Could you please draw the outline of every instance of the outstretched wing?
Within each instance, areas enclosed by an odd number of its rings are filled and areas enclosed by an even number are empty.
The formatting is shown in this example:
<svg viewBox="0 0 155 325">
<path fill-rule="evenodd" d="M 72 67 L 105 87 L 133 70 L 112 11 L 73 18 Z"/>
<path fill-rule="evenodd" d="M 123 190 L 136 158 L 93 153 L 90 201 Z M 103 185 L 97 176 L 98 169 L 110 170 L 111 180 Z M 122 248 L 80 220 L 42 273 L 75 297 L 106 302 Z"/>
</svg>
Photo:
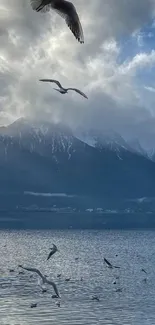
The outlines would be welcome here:
<svg viewBox="0 0 155 325">
<path fill-rule="evenodd" d="M 56 245 L 54 244 L 53 243 L 53 248 L 56 252 L 58 250 Z"/>
<path fill-rule="evenodd" d="M 113 266 L 114 268 L 119 269 L 121 268 L 118 266 Z"/>
<path fill-rule="evenodd" d="M 105 258 L 104 259 L 104 260 L 109 267 L 110 265 L 111 269 L 113 267 L 111 263 Z"/>
<path fill-rule="evenodd" d="M 51 251 L 48 256 L 47 259 L 48 261 L 50 258 L 54 253 L 55 252 Z"/>
<path fill-rule="evenodd" d="M 48 261 L 52 255 L 55 254 L 56 250 L 52 250 L 49 254 L 47 258 Z"/>
<path fill-rule="evenodd" d="M 59 294 L 56 284 L 52 281 L 50 281 L 46 279 L 46 283 L 53 286 L 53 288 L 57 296 L 60 297 Z"/>
<path fill-rule="evenodd" d="M 74 35 L 77 40 L 81 43 L 84 43 L 84 39 L 83 32 L 79 17 L 77 13 L 76 9 L 72 3 L 68 1 L 63 1 L 57 0 L 59 1 L 56 1 L 52 4 L 51 2 L 51 6 L 54 10 L 58 11 L 57 12 L 61 17 L 65 19 L 66 23 Z"/>
<path fill-rule="evenodd" d="M 34 268 L 30 268 L 24 267 L 21 265 L 18 266 L 21 267 L 23 269 L 28 271 L 37 273 L 43 280 L 44 277 L 38 269 Z"/>
<path fill-rule="evenodd" d="M 39 12 L 39 11 L 44 13 L 49 11 L 51 8 L 51 4 L 49 3 L 50 4 L 45 4 L 49 1 L 41 0 L 30 0 L 30 3 L 32 7 L 32 9 L 38 12 Z"/>
<path fill-rule="evenodd" d="M 60 89 L 61 87 L 62 89 L 62 86 L 59 81 L 51 79 L 40 79 L 39 81 L 45 82 L 49 82 L 56 83 Z"/>
<path fill-rule="evenodd" d="M 88 99 L 88 98 L 83 92 L 78 89 L 74 88 L 69 88 L 66 90 L 72 90 L 78 93 L 85 98 Z"/>
</svg>

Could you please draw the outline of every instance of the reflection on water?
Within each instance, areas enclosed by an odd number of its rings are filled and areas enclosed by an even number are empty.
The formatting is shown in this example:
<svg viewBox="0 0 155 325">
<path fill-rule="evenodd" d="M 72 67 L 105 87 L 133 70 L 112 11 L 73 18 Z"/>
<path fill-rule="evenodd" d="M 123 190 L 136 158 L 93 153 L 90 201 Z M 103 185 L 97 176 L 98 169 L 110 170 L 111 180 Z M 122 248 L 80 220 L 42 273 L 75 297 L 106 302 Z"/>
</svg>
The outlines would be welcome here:
<svg viewBox="0 0 155 325">
<path fill-rule="evenodd" d="M 151 325 L 155 325 L 155 233 L 146 231 L 72 231 L 24 231 L 16 232 L 0 231 L 1 246 L 0 269 L 0 325 L 25 325 L 38 324 L 36 325 L 63 324 L 87 324 L 92 325 L 96 324 Z M 57 299 L 52 299 L 53 290 L 50 285 L 47 292 L 43 294 L 38 284 L 38 279 L 36 274 L 32 274 L 26 271 L 22 274 L 19 274 L 18 264 L 39 268 L 43 274 L 49 275 L 49 279 L 54 280 L 58 287 L 61 297 L 61 304 L 59 308 L 57 304 Z M 46 260 L 52 243 L 55 243 L 59 247 L 60 252 L 55 253 L 49 261 Z M 104 256 L 116 265 L 121 266 L 121 269 L 108 269 L 104 262 Z M 99 295 L 100 301 L 92 301 L 92 295 Z M 37 307 L 32 309 L 30 307 L 32 303 L 37 303 Z M 68 277 L 72 277 L 69 282 L 64 281 Z M 142 267 L 146 270 L 147 274 L 141 271 Z M 59 273 L 62 274 L 60 278 L 56 278 Z M 122 292 L 117 292 L 117 289 L 122 289 Z M 14 269 L 14 272 L 10 272 L 9 269 Z M 79 257 L 79 259 L 75 261 L 75 257 Z"/>
</svg>

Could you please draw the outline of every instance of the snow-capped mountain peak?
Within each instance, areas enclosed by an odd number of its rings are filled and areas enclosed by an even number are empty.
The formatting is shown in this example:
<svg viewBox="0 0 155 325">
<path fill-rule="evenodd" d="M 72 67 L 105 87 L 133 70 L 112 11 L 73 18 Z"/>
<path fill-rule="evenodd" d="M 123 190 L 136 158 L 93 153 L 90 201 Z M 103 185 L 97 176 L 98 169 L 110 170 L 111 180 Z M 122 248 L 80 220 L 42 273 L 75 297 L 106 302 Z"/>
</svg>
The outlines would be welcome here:
<svg viewBox="0 0 155 325">
<path fill-rule="evenodd" d="M 74 137 L 70 129 L 60 124 L 53 124 L 46 122 L 34 121 L 24 118 L 20 118 L 13 123 L 6 127 L 0 128 L 1 141 L 6 142 L 6 138 L 8 139 L 7 144 L 13 141 L 17 143 L 22 147 L 27 148 L 31 152 L 35 151 L 43 155 L 47 150 L 54 154 L 61 152 L 65 152 L 70 160 L 74 138 Z M 57 158 L 54 159 L 57 160 Z"/>
</svg>

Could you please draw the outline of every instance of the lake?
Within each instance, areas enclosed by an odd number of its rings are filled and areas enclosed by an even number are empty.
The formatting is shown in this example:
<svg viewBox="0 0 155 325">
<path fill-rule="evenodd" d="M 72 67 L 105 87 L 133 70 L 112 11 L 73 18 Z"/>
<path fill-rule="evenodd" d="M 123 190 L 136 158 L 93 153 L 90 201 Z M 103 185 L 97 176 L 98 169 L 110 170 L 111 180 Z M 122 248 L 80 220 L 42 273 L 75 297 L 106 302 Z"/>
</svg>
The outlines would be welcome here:
<svg viewBox="0 0 155 325">
<path fill-rule="evenodd" d="M 59 325 L 64 324 L 68 325 L 83 324 L 96 325 L 94 324 L 110 325 L 114 324 L 131 325 L 155 325 L 155 231 L 139 231 L 135 230 L 131 231 L 113 231 L 63 230 L 61 231 L 0 231 L 1 252 L 0 261 L 0 324 L 3 325 Z M 36 267 L 50 279 L 56 283 L 62 299 L 52 299 L 53 289 L 51 286 L 47 286 L 47 292 L 43 293 L 38 283 L 38 275 L 27 271 L 23 274 L 19 274 L 18 264 L 28 267 Z M 56 244 L 59 250 L 47 262 L 47 257 L 53 242 Z M 113 265 L 120 266 L 120 269 L 112 268 L 108 268 L 104 261 L 105 256 Z M 99 301 L 92 300 L 93 295 L 99 296 Z M 32 303 L 37 303 L 37 308 L 30 308 Z M 71 278 L 69 282 L 64 281 L 67 278 Z M 56 274 L 62 274 L 59 279 Z M 60 307 L 56 304 L 60 300 Z M 14 272 L 8 270 L 13 268 Z M 142 271 L 143 268 L 147 274 Z"/>
</svg>

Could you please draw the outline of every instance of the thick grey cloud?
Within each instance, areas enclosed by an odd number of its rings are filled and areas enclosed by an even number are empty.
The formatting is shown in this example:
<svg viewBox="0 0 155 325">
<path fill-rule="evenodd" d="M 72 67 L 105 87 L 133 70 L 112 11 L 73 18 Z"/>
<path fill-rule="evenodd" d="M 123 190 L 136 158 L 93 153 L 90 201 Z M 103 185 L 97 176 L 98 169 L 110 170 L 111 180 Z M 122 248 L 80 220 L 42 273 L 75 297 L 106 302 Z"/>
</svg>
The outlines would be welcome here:
<svg viewBox="0 0 155 325">
<path fill-rule="evenodd" d="M 84 30 L 85 44 L 81 45 L 76 41 L 63 20 L 53 12 L 43 14 L 34 12 L 31 8 L 29 0 L 1 0 L 0 7 L 0 117 L 0 124 L 10 122 L 21 116 L 29 116 L 57 121 L 62 121 L 74 127 L 81 126 L 99 128 L 107 127 L 127 133 L 143 123 L 151 117 L 153 100 L 152 93 L 147 86 L 138 83 L 136 77 L 138 71 L 151 68 L 155 62 L 155 52 L 141 53 L 127 61 L 120 64 L 118 58 L 122 51 L 119 41 L 120 37 L 128 37 L 136 33 L 148 22 L 154 17 L 155 7 L 155 0 L 80 0 L 73 1 L 80 16 Z M 71 94 L 62 96 L 53 91 L 51 84 L 42 84 L 38 80 L 45 77 L 58 78 L 66 86 L 75 86 L 80 88 L 88 94 L 89 100 L 85 100 L 76 94 Z"/>
</svg>

